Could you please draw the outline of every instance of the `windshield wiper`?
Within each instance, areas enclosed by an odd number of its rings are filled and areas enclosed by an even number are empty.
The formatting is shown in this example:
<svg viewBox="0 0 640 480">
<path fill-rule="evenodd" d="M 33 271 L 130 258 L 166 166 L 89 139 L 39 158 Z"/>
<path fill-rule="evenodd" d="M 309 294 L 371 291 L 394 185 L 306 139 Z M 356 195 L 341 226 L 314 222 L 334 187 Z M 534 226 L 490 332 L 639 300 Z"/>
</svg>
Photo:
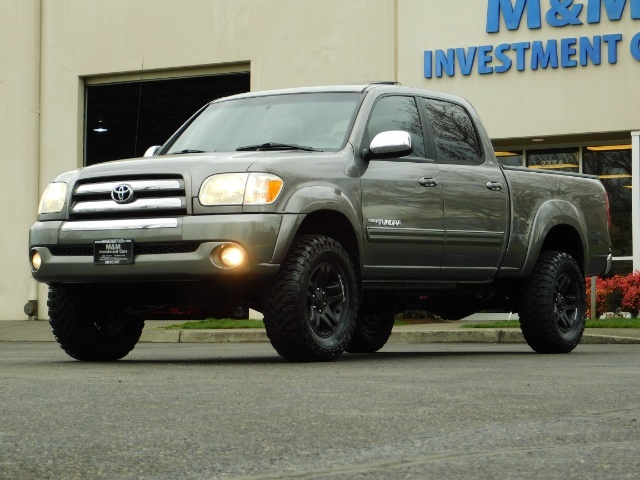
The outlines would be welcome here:
<svg viewBox="0 0 640 480">
<path fill-rule="evenodd" d="M 183 149 L 183 150 L 171 152 L 168 153 L 169 155 L 174 154 L 182 154 L 201 153 L 205 153 L 205 151 L 193 149 Z"/>
<path fill-rule="evenodd" d="M 247 151 L 270 150 L 295 150 L 312 151 L 316 152 L 322 150 L 306 146 L 299 145 L 295 144 L 289 144 L 273 142 L 268 142 L 261 144 L 245 146 L 236 148 L 236 151 Z"/>
</svg>

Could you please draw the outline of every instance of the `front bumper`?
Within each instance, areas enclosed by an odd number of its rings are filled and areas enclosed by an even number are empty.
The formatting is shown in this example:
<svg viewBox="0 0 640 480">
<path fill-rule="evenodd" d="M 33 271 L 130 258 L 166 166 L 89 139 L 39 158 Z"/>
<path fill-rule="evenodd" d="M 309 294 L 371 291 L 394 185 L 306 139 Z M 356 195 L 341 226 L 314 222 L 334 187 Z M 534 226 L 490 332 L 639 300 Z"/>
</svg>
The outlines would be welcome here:
<svg viewBox="0 0 640 480">
<path fill-rule="evenodd" d="M 232 215 L 190 216 L 177 218 L 121 221 L 108 220 L 87 222 L 48 221 L 35 223 L 30 230 L 30 255 L 36 250 L 42 258 L 42 266 L 36 272 L 32 267 L 32 275 L 38 282 L 91 282 L 213 280 L 228 278 L 270 276 L 277 272 L 279 264 L 273 262 L 274 249 L 277 244 L 284 214 L 232 214 Z M 134 240 L 134 263 L 127 265 L 94 265 L 92 249 L 94 241 L 111 238 L 125 238 Z M 215 264 L 210 255 L 216 248 L 226 244 L 238 245 L 246 252 L 248 260 L 236 268 L 223 268 Z M 150 245 L 170 248 L 142 248 Z M 178 248 L 185 244 L 191 245 L 188 249 Z"/>
</svg>

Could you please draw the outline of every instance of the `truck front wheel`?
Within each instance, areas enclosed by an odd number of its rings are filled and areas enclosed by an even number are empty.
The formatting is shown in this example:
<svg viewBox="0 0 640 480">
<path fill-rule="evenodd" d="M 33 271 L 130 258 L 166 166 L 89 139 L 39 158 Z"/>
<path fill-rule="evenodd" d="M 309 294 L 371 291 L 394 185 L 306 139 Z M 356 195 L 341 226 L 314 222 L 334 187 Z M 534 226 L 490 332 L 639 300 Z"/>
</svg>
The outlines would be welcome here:
<svg viewBox="0 0 640 480">
<path fill-rule="evenodd" d="M 50 322 L 54 336 L 65 352 L 74 359 L 86 361 L 114 361 L 124 357 L 133 349 L 140 337 L 144 324 L 144 320 L 136 317 L 127 317 L 124 313 L 124 309 L 105 304 L 100 308 L 95 304 L 89 289 L 79 285 L 52 284 L 49 288 L 48 302 Z"/>
<path fill-rule="evenodd" d="M 519 313 L 521 329 L 529 346 L 538 353 L 567 353 L 573 350 L 580 341 L 585 327 L 586 317 L 586 293 L 583 273 L 575 260 L 567 253 L 555 251 L 549 251 L 541 253 L 531 275 L 522 283 L 519 298 Z"/>
<path fill-rule="evenodd" d="M 301 236 L 295 239 L 287 257 L 283 263 L 275 280 L 267 291 L 264 301 L 264 321 L 267 334 L 275 350 L 284 358 L 291 361 L 330 361 L 342 354 L 352 338 L 358 306 L 358 290 L 353 266 L 344 248 L 333 238 L 315 234 Z"/>
</svg>

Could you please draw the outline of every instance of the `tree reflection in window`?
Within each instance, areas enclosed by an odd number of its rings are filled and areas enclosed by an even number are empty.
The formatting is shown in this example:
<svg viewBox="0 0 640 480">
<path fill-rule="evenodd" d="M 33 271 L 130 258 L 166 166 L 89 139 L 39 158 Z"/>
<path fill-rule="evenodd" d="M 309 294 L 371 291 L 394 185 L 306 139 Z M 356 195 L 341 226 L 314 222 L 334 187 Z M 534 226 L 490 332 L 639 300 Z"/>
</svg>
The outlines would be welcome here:
<svg viewBox="0 0 640 480">
<path fill-rule="evenodd" d="M 442 163 L 449 163 L 474 165 L 483 164 L 482 149 L 472 122 L 466 110 L 461 106 L 450 102 L 423 98 L 426 108 L 429 122 L 435 139 L 438 161 Z"/>
<path fill-rule="evenodd" d="M 387 96 L 379 99 L 376 103 L 370 117 L 366 132 L 366 141 L 367 146 L 377 134 L 386 131 L 402 130 L 409 133 L 411 137 L 413 148 L 413 156 L 425 157 L 424 143 L 422 126 L 416 103 L 414 97 L 400 96 Z"/>
</svg>

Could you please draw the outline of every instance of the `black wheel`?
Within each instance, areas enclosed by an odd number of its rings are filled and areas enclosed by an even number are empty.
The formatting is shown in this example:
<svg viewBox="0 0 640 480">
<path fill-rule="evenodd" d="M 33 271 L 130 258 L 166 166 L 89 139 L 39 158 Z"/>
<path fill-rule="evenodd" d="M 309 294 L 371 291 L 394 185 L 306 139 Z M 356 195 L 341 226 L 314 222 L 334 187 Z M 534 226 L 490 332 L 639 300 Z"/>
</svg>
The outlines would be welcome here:
<svg viewBox="0 0 640 480">
<path fill-rule="evenodd" d="M 391 334 L 395 318 L 394 312 L 384 311 L 370 311 L 362 308 L 357 318 L 355 330 L 351 341 L 345 350 L 352 353 L 372 353 L 381 349 L 387 342 Z"/>
<path fill-rule="evenodd" d="M 144 320 L 136 317 L 126 317 L 123 309 L 109 305 L 104 305 L 100 309 L 93 303 L 91 293 L 88 289 L 78 285 L 66 285 L 56 284 L 49 287 L 48 301 L 50 324 L 56 339 L 66 353 L 77 360 L 92 361 L 113 361 L 124 357 L 133 349 L 140 337 L 144 324 Z"/>
<path fill-rule="evenodd" d="M 526 341 L 532 349 L 539 353 L 567 353 L 573 350 L 580 341 L 585 327 L 586 317 L 586 293 L 584 277 L 580 268 L 574 259 L 566 253 L 554 251 L 541 253 L 530 277 L 523 282 L 519 296 L 519 314 L 521 328 Z"/>
<path fill-rule="evenodd" d="M 304 235 L 296 238 L 275 280 L 267 290 L 264 305 L 264 321 L 267 334 L 275 350 L 285 359 L 293 361 L 332 361 L 343 353 L 353 334 L 358 303 L 358 292 L 353 265 L 343 247 L 334 239 L 319 235 Z"/>
</svg>

